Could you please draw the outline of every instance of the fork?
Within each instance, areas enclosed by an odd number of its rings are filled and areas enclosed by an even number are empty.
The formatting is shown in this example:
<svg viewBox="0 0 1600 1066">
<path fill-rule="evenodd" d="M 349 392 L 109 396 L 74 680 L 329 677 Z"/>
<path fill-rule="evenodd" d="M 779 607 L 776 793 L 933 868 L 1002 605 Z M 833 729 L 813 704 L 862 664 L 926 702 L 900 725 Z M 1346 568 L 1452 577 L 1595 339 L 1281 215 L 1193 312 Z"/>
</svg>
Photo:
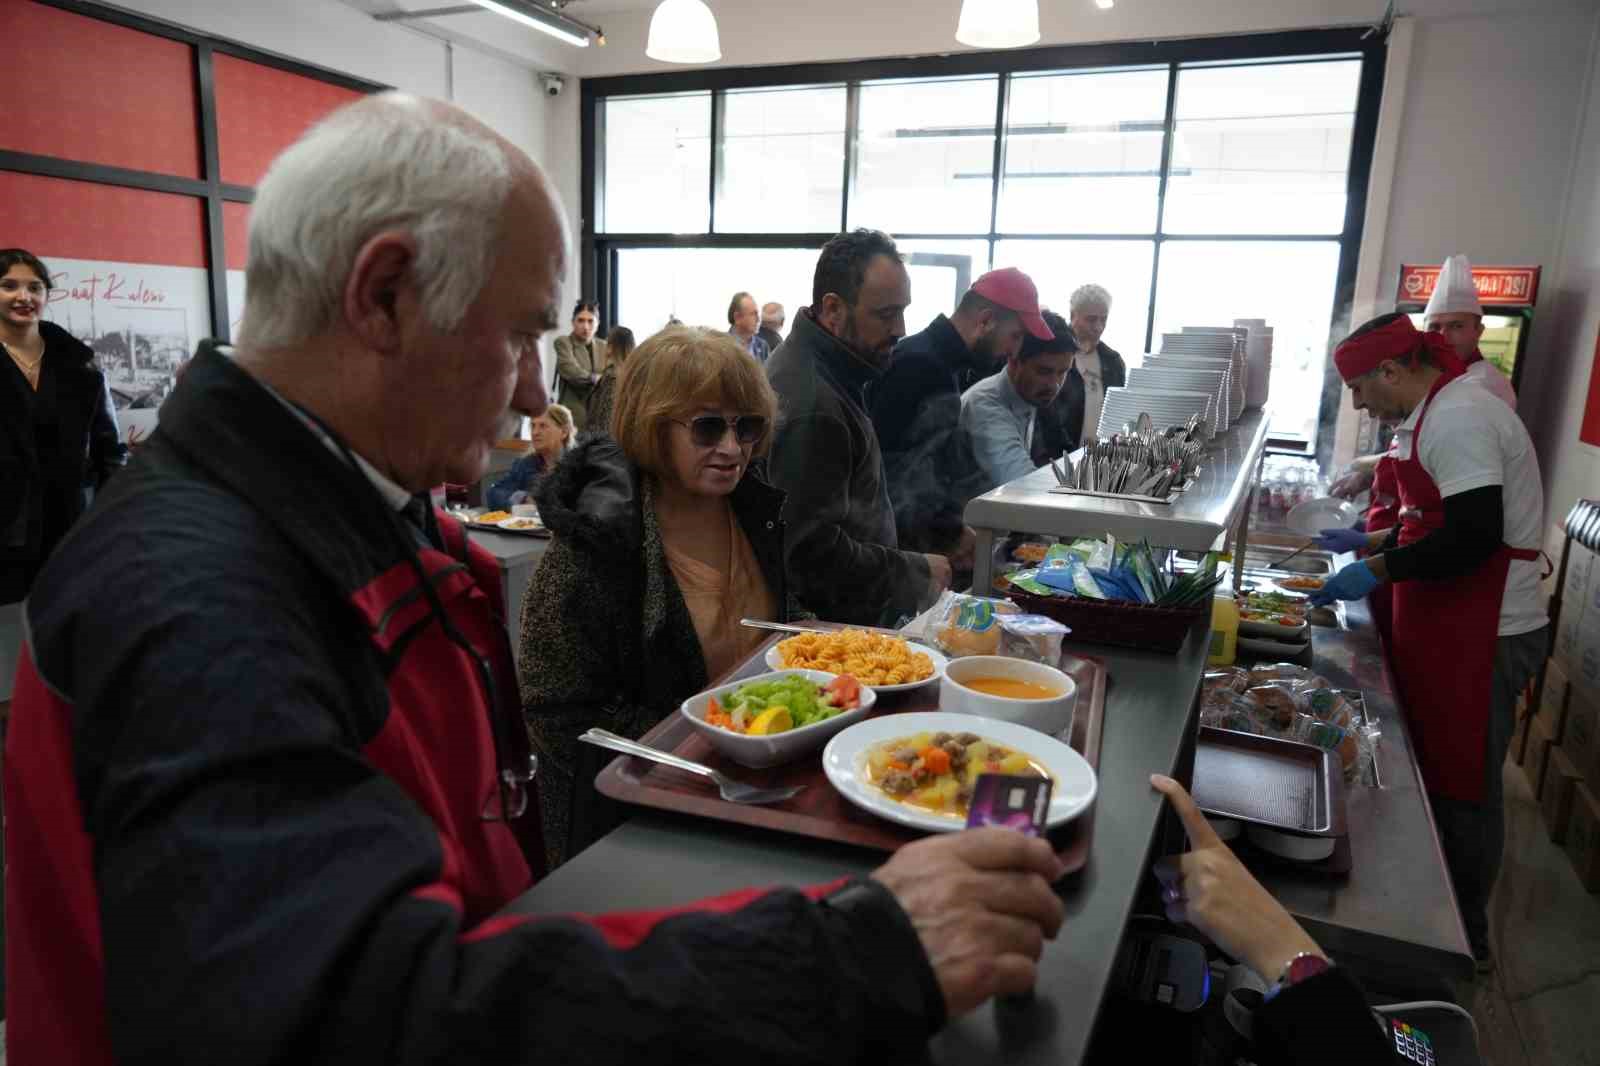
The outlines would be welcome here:
<svg viewBox="0 0 1600 1066">
<path fill-rule="evenodd" d="M 599 728 L 591 728 L 577 739 L 591 744 L 655 762 L 711 779 L 718 787 L 723 799 L 729 802 L 750 805 L 762 805 L 782 802 L 792 798 L 805 789 L 804 785 L 780 788 L 760 788 L 737 781 L 707 766 L 638 743 Z"/>
</svg>

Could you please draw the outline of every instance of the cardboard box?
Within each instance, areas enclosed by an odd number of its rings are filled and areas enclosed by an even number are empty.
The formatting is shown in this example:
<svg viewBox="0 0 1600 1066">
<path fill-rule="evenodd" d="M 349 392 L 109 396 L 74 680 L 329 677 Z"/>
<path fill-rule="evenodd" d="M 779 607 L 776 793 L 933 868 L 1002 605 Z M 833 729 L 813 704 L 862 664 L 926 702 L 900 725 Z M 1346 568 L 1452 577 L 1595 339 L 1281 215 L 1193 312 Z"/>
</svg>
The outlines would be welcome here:
<svg viewBox="0 0 1600 1066">
<path fill-rule="evenodd" d="M 1586 620 L 1593 626 L 1595 619 L 1586 619 L 1588 604 L 1592 599 L 1591 583 L 1600 579 L 1600 567 L 1593 566 L 1594 554 L 1577 542 L 1569 542 L 1567 549 L 1567 570 L 1562 585 L 1559 612 L 1554 619 L 1555 629 L 1554 655 L 1560 659 L 1570 679 L 1577 680 L 1582 656 L 1582 634 Z"/>
<path fill-rule="evenodd" d="M 1570 686 L 1566 672 L 1558 661 L 1553 658 L 1547 661 L 1543 682 L 1539 690 L 1540 696 L 1536 717 L 1544 725 L 1546 730 L 1558 744 L 1563 740 L 1568 712 Z"/>
<path fill-rule="evenodd" d="M 1600 891 L 1600 803 L 1587 785 L 1578 785 L 1574 791 L 1565 848 L 1584 887 L 1592 893 Z"/>
<path fill-rule="evenodd" d="M 1566 839 L 1575 791 L 1582 783 L 1581 775 L 1559 747 L 1551 747 L 1541 801 L 1541 809 L 1551 842 L 1560 843 Z"/>
<path fill-rule="evenodd" d="M 1596 776 L 1596 761 L 1600 756 L 1600 706 L 1582 693 L 1577 686 L 1573 686 L 1569 696 L 1566 725 L 1561 745 L 1569 760 L 1594 791 L 1600 791 L 1600 776 Z"/>
<path fill-rule="evenodd" d="M 1526 757 L 1522 765 L 1523 770 L 1536 801 L 1540 799 L 1543 780 L 1545 775 L 1549 752 L 1553 747 L 1553 742 L 1538 721 L 1534 720 L 1530 726 Z"/>
</svg>

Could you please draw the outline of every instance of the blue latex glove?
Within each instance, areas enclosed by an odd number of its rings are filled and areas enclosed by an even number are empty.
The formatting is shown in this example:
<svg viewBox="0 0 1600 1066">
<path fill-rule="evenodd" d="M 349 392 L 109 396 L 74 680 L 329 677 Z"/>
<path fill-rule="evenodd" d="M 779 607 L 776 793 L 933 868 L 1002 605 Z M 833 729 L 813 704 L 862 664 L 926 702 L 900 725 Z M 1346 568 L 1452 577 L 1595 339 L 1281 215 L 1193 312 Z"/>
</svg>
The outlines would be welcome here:
<svg viewBox="0 0 1600 1066">
<path fill-rule="evenodd" d="M 1356 600 L 1366 597 L 1380 582 L 1364 561 L 1356 561 L 1345 566 L 1320 589 L 1311 594 L 1310 601 L 1313 606 L 1325 606 L 1336 600 Z"/>
<path fill-rule="evenodd" d="M 1363 531 L 1358 531 L 1352 528 L 1333 528 L 1321 530 L 1316 540 L 1317 547 L 1336 553 L 1345 553 L 1363 550 L 1367 547 L 1367 534 Z"/>
</svg>

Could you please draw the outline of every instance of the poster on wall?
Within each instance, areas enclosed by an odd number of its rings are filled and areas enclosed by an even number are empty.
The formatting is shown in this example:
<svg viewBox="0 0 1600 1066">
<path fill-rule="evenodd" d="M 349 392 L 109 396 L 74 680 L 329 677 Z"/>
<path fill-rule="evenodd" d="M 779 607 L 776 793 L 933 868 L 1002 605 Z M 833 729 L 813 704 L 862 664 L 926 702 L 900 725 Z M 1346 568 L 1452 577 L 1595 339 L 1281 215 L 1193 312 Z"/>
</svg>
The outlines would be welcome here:
<svg viewBox="0 0 1600 1066">
<path fill-rule="evenodd" d="M 170 393 L 182 366 L 210 331 L 208 283 L 204 269 L 46 257 L 54 283 L 44 315 L 95 350 L 96 365 L 105 373 L 123 434 L 136 428 L 142 436 L 154 428 L 160 404 Z"/>
</svg>

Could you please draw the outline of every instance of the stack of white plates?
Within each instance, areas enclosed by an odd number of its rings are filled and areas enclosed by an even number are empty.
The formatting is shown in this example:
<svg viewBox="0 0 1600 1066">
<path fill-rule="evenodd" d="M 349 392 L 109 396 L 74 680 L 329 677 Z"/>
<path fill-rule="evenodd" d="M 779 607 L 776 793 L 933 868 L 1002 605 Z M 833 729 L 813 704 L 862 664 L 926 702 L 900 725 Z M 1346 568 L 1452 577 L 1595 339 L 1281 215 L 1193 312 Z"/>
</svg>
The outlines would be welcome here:
<svg viewBox="0 0 1600 1066">
<path fill-rule="evenodd" d="M 1240 417 L 1243 408 L 1236 406 L 1232 362 L 1230 358 L 1218 358 L 1161 354 L 1148 357 L 1144 363 L 1144 368 L 1168 370 L 1206 370 L 1219 371 L 1225 375 L 1226 387 L 1223 391 L 1221 407 L 1218 420 L 1213 427 L 1219 434 Z"/>
<path fill-rule="evenodd" d="M 1219 414 L 1226 413 L 1228 408 L 1228 374 L 1223 368 L 1207 369 L 1174 368 L 1157 365 L 1131 368 L 1127 373 L 1127 387 L 1182 391 L 1206 391 L 1210 396 L 1206 418 L 1210 426 L 1217 427 Z"/>
<path fill-rule="evenodd" d="M 1173 391 L 1124 387 L 1107 388 L 1097 434 L 1100 439 L 1108 439 L 1115 434 L 1123 432 L 1124 424 L 1136 422 L 1140 414 L 1148 414 L 1156 430 L 1163 430 L 1170 426 L 1185 424 L 1192 415 L 1199 414 L 1204 417 L 1212 398 L 1210 393 L 1202 391 Z"/>
<path fill-rule="evenodd" d="M 1181 335 L 1189 337 L 1231 338 L 1231 348 L 1227 353 L 1233 364 L 1233 411 L 1240 416 L 1246 408 L 1248 396 L 1247 367 L 1247 352 L 1248 330 L 1233 326 L 1183 326 Z"/>
<path fill-rule="evenodd" d="M 1266 404 L 1270 391 L 1271 359 L 1273 339 L 1273 329 L 1265 324 L 1265 319 L 1234 319 L 1234 326 L 1247 328 L 1249 332 L 1246 348 L 1247 378 L 1247 408 L 1259 408 Z"/>
</svg>

